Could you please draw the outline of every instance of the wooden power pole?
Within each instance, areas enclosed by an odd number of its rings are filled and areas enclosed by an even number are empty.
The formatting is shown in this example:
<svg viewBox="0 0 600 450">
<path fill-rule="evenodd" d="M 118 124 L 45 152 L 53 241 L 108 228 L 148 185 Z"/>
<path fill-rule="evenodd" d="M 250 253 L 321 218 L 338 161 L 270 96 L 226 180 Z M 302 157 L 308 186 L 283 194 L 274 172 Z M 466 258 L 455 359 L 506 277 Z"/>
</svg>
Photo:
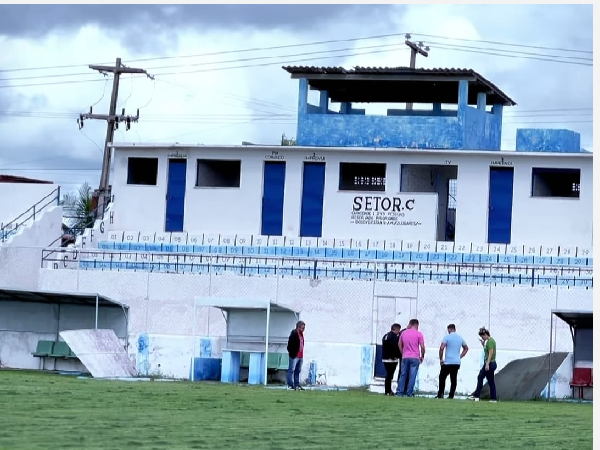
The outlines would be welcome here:
<svg viewBox="0 0 600 450">
<path fill-rule="evenodd" d="M 411 50 L 410 68 L 416 68 L 416 59 L 417 53 L 425 57 L 429 57 L 428 56 L 429 47 L 425 47 L 425 49 L 423 49 L 424 46 L 422 42 L 416 43 L 410 41 L 411 35 L 406 33 L 405 38 L 405 43 Z M 406 103 L 406 110 L 412 110 L 414 104 L 410 103 Z"/>
<path fill-rule="evenodd" d="M 114 132 L 118 127 L 118 122 L 125 122 L 128 130 L 132 122 L 137 122 L 139 118 L 139 109 L 136 116 L 126 116 L 124 108 L 121 115 L 116 114 L 117 103 L 120 77 L 121 74 L 144 74 L 153 79 L 144 69 L 127 67 L 121 64 L 121 58 L 117 58 L 114 66 L 89 65 L 90 69 L 96 70 L 104 74 L 113 73 L 113 82 L 111 98 L 108 115 L 100 114 L 93 114 L 91 106 L 89 114 L 81 114 L 78 121 L 80 129 L 83 127 L 83 123 L 85 119 L 107 120 L 107 130 L 105 140 L 103 159 L 99 188 L 93 195 L 98 198 L 98 209 L 104 212 L 104 206 L 110 196 L 109 183 L 109 175 L 111 159 L 111 149 L 109 145 L 113 142 L 114 136 Z"/>
</svg>

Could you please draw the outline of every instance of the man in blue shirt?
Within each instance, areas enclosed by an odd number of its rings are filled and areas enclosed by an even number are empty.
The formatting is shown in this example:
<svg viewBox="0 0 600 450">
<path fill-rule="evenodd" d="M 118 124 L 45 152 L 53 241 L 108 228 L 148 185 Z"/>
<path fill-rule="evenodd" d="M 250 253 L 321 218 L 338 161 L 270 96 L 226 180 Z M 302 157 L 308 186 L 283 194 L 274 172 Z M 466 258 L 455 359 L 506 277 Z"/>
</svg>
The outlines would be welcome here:
<svg viewBox="0 0 600 450">
<path fill-rule="evenodd" d="M 439 350 L 439 355 L 441 367 L 439 378 L 439 388 L 437 398 L 443 398 L 444 396 L 446 378 L 450 374 L 451 385 L 448 398 L 453 399 L 457 385 L 457 373 L 460 368 L 461 360 L 468 352 L 468 347 L 462 337 L 456 333 L 456 328 L 454 324 L 450 324 L 447 328 L 448 334 L 444 337 Z"/>
</svg>

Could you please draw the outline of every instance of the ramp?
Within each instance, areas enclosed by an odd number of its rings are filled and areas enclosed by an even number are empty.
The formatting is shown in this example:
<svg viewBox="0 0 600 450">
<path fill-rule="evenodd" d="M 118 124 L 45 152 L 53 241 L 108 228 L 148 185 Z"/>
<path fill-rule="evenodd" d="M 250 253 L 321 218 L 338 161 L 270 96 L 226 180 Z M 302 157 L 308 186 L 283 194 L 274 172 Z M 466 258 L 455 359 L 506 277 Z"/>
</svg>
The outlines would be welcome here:
<svg viewBox="0 0 600 450">
<path fill-rule="evenodd" d="M 550 362 L 550 355 L 546 354 L 541 356 L 521 359 L 512 361 L 496 374 L 495 378 L 497 394 L 498 398 L 502 400 L 531 400 L 539 397 L 548 383 L 548 365 L 551 361 L 551 374 L 555 373 L 568 355 L 566 352 L 553 353 Z M 481 395 L 482 399 L 489 399 L 489 387 L 486 382 L 483 388 Z"/>
<path fill-rule="evenodd" d="M 137 373 L 136 369 L 113 330 L 109 329 L 84 329 L 78 330 L 63 331 L 59 333 L 82 363 L 89 371 L 94 378 L 131 377 L 135 377 Z"/>
</svg>

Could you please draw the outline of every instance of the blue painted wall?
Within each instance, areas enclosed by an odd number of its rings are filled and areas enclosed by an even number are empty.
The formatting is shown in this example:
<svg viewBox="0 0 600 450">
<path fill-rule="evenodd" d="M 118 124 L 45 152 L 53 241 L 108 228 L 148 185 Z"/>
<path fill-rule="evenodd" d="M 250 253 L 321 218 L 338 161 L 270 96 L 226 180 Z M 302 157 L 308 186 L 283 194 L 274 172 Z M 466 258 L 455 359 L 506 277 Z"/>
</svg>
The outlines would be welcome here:
<svg viewBox="0 0 600 450">
<path fill-rule="evenodd" d="M 379 147 L 439 149 L 500 150 L 502 122 L 502 106 L 496 105 L 492 114 L 485 111 L 486 99 L 484 94 L 480 94 L 477 108 L 469 107 L 467 103 L 468 93 L 468 82 L 462 80 L 459 84 L 459 102 L 457 111 L 442 110 L 440 104 L 434 104 L 430 111 L 390 109 L 387 116 L 375 116 L 365 115 L 365 110 L 355 109 L 349 104 L 342 104 L 340 112 L 330 111 L 326 92 L 321 92 L 319 106 L 308 104 L 308 81 L 301 78 L 299 92 L 297 144 L 305 146 L 340 147 Z"/>
<path fill-rule="evenodd" d="M 137 364 L 137 369 L 138 375 L 147 376 L 149 373 L 150 364 L 149 359 L 149 337 L 147 333 L 142 333 L 138 337 L 137 359 L 136 357 Z"/>
<path fill-rule="evenodd" d="M 564 129 L 517 129 L 516 142 L 516 151 L 545 152 L 577 153 L 581 152 L 580 141 L 580 134 L 576 132 Z"/>
<path fill-rule="evenodd" d="M 373 376 L 373 367 L 374 347 L 370 345 L 362 346 L 361 355 L 361 369 L 360 384 L 364 386 L 370 384 Z"/>
<path fill-rule="evenodd" d="M 462 149 L 481 150 L 499 150 L 501 145 L 502 118 L 501 113 L 492 114 L 467 106 L 464 110 L 463 140 Z M 495 110 L 501 109 L 501 106 L 494 106 Z"/>
<path fill-rule="evenodd" d="M 461 131 L 456 117 L 448 117 L 372 116 L 336 114 L 307 114 L 298 116 L 298 123 L 297 144 L 304 146 L 345 147 L 374 147 L 443 148 L 450 149 L 461 148 Z"/>
</svg>

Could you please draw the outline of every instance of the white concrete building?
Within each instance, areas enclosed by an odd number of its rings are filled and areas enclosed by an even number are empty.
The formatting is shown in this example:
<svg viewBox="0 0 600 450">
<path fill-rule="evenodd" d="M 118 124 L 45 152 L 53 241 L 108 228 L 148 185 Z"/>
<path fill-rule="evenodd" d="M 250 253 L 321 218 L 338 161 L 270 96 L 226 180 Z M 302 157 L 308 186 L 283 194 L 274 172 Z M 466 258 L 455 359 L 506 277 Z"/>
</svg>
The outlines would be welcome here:
<svg viewBox="0 0 600 450">
<path fill-rule="evenodd" d="M 454 323 L 472 348 L 460 371 L 458 392 L 471 392 L 481 363 L 476 331 L 485 324 L 497 340 L 499 370 L 512 360 L 547 353 L 551 338 L 557 351 L 571 351 L 570 329 L 558 323 L 550 338 L 551 309 L 592 309 L 593 270 L 592 237 L 593 154 L 575 149 L 549 151 L 521 142 L 514 153 L 493 149 L 493 132 L 485 150 L 466 148 L 464 143 L 439 148 L 343 145 L 253 146 L 207 146 L 114 144 L 113 200 L 107 213 L 70 248 L 0 248 L 0 284 L 48 291 L 97 292 L 129 306 L 130 353 L 140 373 L 189 378 L 194 358 L 205 356 L 219 357 L 225 339 L 225 318 L 218 309 L 194 306 L 194 297 L 261 298 L 298 312 L 307 325 L 303 378 L 322 384 L 348 386 L 370 384 L 378 370 L 377 349 L 383 335 L 395 321 L 405 326 L 410 318 L 419 318 L 428 346 L 427 357 L 419 372 L 419 389 L 436 391 L 439 366 L 436 353 L 448 323 Z M 446 116 L 461 114 L 461 101 L 472 104 L 471 88 L 478 107 L 465 112 L 467 121 L 487 114 L 497 121 L 506 98 L 497 88 L 492 95 L 477 76 L 475 81 L 445 81 L 457 92 L 458 113 L 433 108 L 433 117 L 455 126 Z M 329 111 L 329 100 L 347 101 L 331 84 L 320 99 L 326 107 L 304 105 L 301 85 L 299 115 L 336 115 L 336 134 L 346 114 L 358 114 L 351 106 L 341 106 L 339 113 Z M 404 117 L 395 109 L 389 118 L 416 134 L 426 131 L 419 115 L 430 117 L 432 111 L 410 110 Z M 313 121 L 302 139 L 325 139 Z M 17 365 L 35 368 L 36 360 L 24 358 Z M 561 377 L 551 392 L 569 389 Z M 561 130 L 547 144 L 572 135 Z M 299 129 L 316 118 L 299 117 Z M 494 104 L 495 112 L 486 112 L 486 98 Z M 413 97 L 394 100 L 420 102 Z"/>
</svg>

